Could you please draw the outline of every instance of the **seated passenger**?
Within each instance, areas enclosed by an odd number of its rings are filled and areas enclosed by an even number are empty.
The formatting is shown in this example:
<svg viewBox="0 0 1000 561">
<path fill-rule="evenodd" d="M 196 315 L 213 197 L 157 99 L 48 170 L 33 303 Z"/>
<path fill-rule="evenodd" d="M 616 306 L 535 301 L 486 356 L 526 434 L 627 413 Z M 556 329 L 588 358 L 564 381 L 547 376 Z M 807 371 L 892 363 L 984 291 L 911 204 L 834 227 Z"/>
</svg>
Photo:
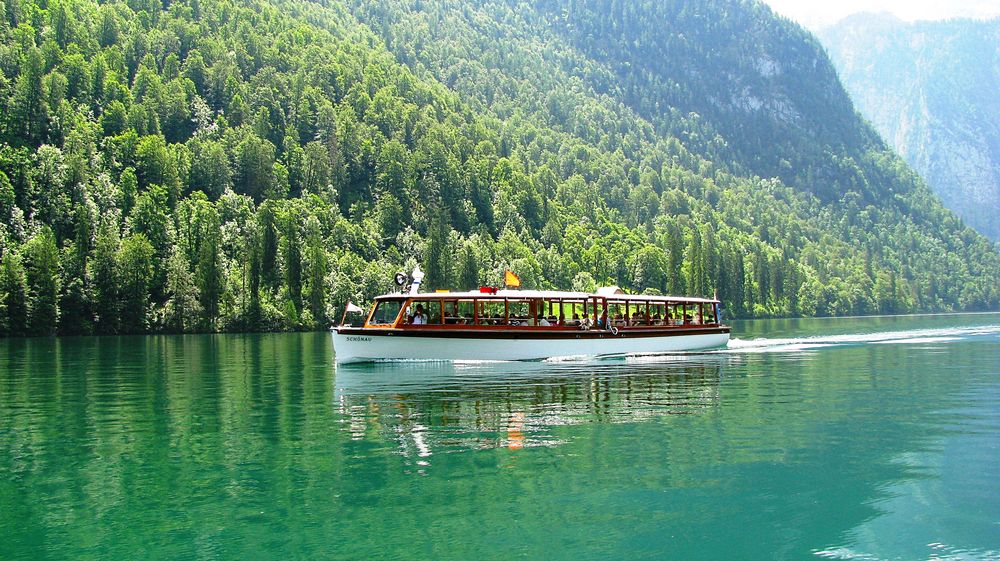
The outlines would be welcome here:
<svg viewBox="0 0 1000 561">
<path fill-rule="evenodd" d="M 410 323 L 414 325 L 423 325 L 427 323 L 427 317 L 421 304 L 417 304 L 413 315 L 411 319 Z"/>
<path fill-rule="evenodd" d="M 549 321 L 544 317 L 539 317 L 537 322 L 537 326 L 541 326 L 546 327 L 551 325 Z"/>
</svg>

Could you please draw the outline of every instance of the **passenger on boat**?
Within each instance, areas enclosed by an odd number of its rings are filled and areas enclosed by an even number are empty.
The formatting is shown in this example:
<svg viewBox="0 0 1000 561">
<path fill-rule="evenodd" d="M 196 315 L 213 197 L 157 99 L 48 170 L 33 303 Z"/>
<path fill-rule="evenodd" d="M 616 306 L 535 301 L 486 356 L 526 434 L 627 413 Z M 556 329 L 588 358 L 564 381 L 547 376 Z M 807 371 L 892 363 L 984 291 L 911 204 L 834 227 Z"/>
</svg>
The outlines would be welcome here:
<svg viewBox="0 0 1000 561">
<path fill-rule="evenodd" d="M 421 304 L 417 304 L 413 315 L 410 323 L 414 325 L 423 325 L 427 323 L 427 317 Z"/>
<path fill-rule="evenodd" d="M 544 317 L 539 317 L 538 319 L 537 326 L 542 326 L 544 327 L 551 326 L 550 322 Z"/>
</svg>

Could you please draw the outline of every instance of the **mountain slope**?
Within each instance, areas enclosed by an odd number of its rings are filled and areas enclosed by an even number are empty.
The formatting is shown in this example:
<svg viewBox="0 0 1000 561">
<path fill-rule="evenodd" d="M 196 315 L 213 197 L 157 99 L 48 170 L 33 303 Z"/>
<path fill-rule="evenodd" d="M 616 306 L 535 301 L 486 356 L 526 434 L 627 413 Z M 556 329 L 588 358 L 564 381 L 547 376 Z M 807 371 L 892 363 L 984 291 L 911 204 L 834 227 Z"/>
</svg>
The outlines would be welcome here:
<svg viewBox="0 0 1000 561">
<path fill-rule="evenodd" d="M 910 165 L 923 176 L 948 208 L 952 209 L 970 225 L 994 240 L 1000 240 L 1000 110 L 994 96 L 1000 87 L 1000 20 L 985 22 L 966 20 L 906 23 L 885 15 L 858 14 L 824 30 L 820 34 L 860 110 Z"/>
<path fill-rule="evenodd" d="M 686 78 L 671 78 L 676 97 L 664 93 L 663 68 L 641 68 L 648 81 L 632 78 L 615 55 L 603 62 L 588 45 L 576 45 L 550 16 L 554 5 L 370 2 L 188 0 L 170 3 L 99 4 L 91 0 L 7 0 L 0 32 L 0 89 L 7 117 L 0 134 L 0 328 L 7 334 L 288 329 L 324 326 L 349 299 L 360 303 L 391 287 L 391 273 L 419 261 L 428 273 L 426 286 L 460 288 L 496 283 L 507 266 L 520 273 L 524 286 L 590 289 L 601 282 L 632 289 L 709 295 L 717 290 L 732 315 L 837 314 L 997 307 L 1000 261 L 994 249 L 942 209 L 920 182 L 855 121 L 805 119 L 775 125 L 771 106 L 753 118 L 753 104 L 700 115 L 682 100 L 698 102 L 710 91 Z M 777 27 L 776 37 L 796 48 L 766 55 L 791 69 L 819 64 L 788 53 L 815 50 L 754 4 L 738 4 L 728 34 L 748 21 Z M 693 58 L 688 68 L 748 83 L 745 65 L 732 60 L 734 49 L 711 65 Z M 828 105 L 785 85 L 788 103 L 804 116 Z M 691 53 L 709 53 L 713 27 L 700 31 L 691 19 Z M 777 179 L 761 179 L 771 164 L 785 170 Z M 605 7 L 573 4 L 577 16 Z M 772 136 L 775 155 L 758 149 Z M 835 102 L 831 116 L 849 112 Z"/>
<path fill-rule="evenodd" d="M 978 248 L 972 261 L 974 284 L 995 286 L 993 279 L 979 277 L 993 266 L 993 257 L 978 261 L 987 244 L 962 228 L 852 110 L 831 65 L 814 39 L 790 22 L 776 18 L 759 3 L 698 2 L 628 3 L 606 2 L 545 2 L 528 5 L 511 2 L 415 2 L 399 0 L 353 1 L 353 12 L 385 38 L 387 46 L 419 73 L 430 74 L 503 119 L 513 115 L 585 135 L 594 130 L 651 130 L 655 136 L 699 155 L 681 165 L 710 177 L 720 169 L 744 177 L 777 175 L 799 195 L 780 194 L 780 199 L 801 201 L 801 215 L 816 238 L 783 231 L 783 220 L 776 215 L 761 228 L 726 218 L 733 209 L 717 208 L 709 222 L 729 225 L 785 248 L 786 253 L 811 253 L 806 244 L 833 237 L 862 248 L 865 258 L 910 278 L 915 269 L 941 269 L 934 261 L 960 238 Z M 824 265 L 842 258 L 810 260 L 825 280 Z M 930 302 L 920 288 L 913 294 L 920 307 Z M 585 121 L 595 114 L 605 126 L 596 128 Z M 631 156 L 645 168 L 642 153 Z M 694 198 L 704 202 L 703 192 L 691 192 Z M 923 285 L 938 291 L 937 281 Z M 769 227 L 779 231 L 773 239 Z"/>
</svg>

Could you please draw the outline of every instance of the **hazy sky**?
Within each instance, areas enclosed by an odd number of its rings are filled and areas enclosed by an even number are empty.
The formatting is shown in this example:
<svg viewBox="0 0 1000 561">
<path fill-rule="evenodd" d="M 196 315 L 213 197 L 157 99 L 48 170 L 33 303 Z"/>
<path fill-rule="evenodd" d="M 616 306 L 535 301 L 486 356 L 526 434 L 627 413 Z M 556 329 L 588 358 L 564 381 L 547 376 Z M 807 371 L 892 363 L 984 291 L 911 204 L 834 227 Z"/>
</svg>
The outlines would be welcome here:
<svg viewBox="0 0 1000 561">
<path fill-rule="evenodd" d="M 947 19 L 956 17 L 987 18 L 1000 15 L 1000 0 L 810 0 L 763 0 L 777 12 L 813 30 L 835 23 L 846 16 L 860 11 L 875 12 L 889 12 L 906 21 Z"/>
</svg>

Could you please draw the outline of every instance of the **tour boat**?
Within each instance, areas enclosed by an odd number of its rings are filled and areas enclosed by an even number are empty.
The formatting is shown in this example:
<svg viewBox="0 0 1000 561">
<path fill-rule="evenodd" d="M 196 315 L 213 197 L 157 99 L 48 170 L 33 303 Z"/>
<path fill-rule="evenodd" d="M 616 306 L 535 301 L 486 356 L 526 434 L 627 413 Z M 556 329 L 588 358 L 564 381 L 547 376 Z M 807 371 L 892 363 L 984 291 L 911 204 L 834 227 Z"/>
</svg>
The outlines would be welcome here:
<svg viewBox="0 0 1000 561">
<path fill-rule="evenodd" d="M 493 361 L 538 360 L 560 357 L 607 356 L 703 350 L 724 347 L 729 339 L 731 327 L 722 324 L 720 302 L 714 299 L 626 294 L 615 287 L 605 287 L 594 293 L 579 292 L 481 288 L 477 291 L 419 293 L 421 274 L 417 267 L 409 291 L 378 296 L 363 322 L 357 327 L 342 323 L 332 330 L 337 363 L 395 360 L 488 360 Z M 396 284 L 403 285 L 409 279 L 399 273 Z M 362 311 L 349 303 L 347 311 Z"/>
</svg>

